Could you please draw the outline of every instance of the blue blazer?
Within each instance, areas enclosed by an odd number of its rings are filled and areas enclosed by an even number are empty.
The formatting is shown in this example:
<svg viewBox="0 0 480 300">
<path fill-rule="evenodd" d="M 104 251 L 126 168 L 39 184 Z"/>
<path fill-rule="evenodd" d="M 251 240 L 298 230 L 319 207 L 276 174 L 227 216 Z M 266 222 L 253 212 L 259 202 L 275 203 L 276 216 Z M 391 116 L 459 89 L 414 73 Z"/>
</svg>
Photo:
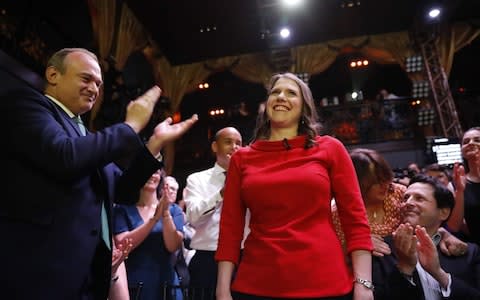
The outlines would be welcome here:
<svg viewBox="0 0 480 300">
<path fill-rule="evenodd" d="M 136 203 L 138 191 L 146 181 L 161 165 L 148 151 L 139 137 L 128 125 L 122 123 L 111 126 L 98 132 L 81 136 L 77 126 L 62 109 L 45 96 L 29 88 L 24 88 L 3 97 L 0 107 L 2 114 L 1 122 L 3 145 L 1 149 L 1 165 L 4 179 L 2 189 L 3 193 L 0 205 L 0 235 L 3 240 L 0 247 L 0 256 L 3 260 L 0 276 L 0 299 L 79 299 L 86 289 L 92 290 L 96 299 L 106 300 L 110 283 L 111 253 L 100 239 L 102 202 L 107 203 L 107 212 L 110 216 L 114 199 L 121 203 Z M 123 171 L 113 162 L 129 158 L 128 168 Z M 110 234 L 112 229 L 110 220 Z"/>
<path fill-rule="evenodd" d="M 423 290 L 417 271 L 414 271 L 413 278 L 415 286 L 410 283 L 397 269 L 397 257 L 393 250 L 391 255 L 387 255 L 383 257 L 373 257 L 372 276 L 375 287 L 374 296 L 376 300 L 406 300 L 424 300 L 425 296 Z M 455 300 L 463 300 L 480 299 L 480 254 L 479 247 L 475 244 L 469 243 L 467 254 L 460 256 L 446 256 L 438 249 L 440 264 L 445 271 L 451 274 L 452 281 L 450 299 Z M 393 242 L 390 236 L 385 239 L 392 249 Z"/>
</svg>

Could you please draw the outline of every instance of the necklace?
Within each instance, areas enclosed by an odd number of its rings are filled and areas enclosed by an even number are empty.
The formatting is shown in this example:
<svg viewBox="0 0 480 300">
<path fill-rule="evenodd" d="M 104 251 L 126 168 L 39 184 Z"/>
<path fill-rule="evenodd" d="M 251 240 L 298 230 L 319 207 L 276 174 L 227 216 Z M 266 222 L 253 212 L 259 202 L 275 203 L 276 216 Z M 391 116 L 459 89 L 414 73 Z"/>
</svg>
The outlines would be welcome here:
<svg viewBox="0 0 480 300">
<path fill-rule="evenodd" d="M 368 213 L 369 219 L 372 223 L 378 223 L 380 221 L 381 217 L 381 211 L 377 210 L 372 210 L 374 211 L 370 211 L 369 215 Z"/>
</svg>

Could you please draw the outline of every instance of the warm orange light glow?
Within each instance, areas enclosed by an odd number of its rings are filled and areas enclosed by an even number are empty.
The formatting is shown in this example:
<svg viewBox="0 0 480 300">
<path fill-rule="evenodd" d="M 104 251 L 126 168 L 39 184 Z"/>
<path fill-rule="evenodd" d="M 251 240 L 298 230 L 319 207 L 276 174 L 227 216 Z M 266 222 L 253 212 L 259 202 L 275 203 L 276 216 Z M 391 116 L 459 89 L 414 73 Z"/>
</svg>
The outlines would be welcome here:
<svg viewBox="0 0 480 300">
<path fill-rule="evenodd" d="M 354 68 L 355 66 L 356 68 L 356 62 L 351 62 L 350 65 L 350 67 Z"/>
<path fill-rule="evenodd" d="M 209 88 L 209 84 L 208 83 L 204 83 L 204 88 Z"/>
<path fill-rule="evenodd" d="M 370 63 L 369 62 L 368 60 L 364 60 L 363 63 L 364 66 L 366 66 Z"/>
<path fill-rule="evenodd" d="M 199 88 L 202 89 L 204 88 L 203 84 L 199 84 Z"/>
<path fill-rule="evenodd" d="M 177 123 L 181 121 L 181 116 L 180 112 L 175 112 L 172 117 L 173 123 Z"/>
</svg>

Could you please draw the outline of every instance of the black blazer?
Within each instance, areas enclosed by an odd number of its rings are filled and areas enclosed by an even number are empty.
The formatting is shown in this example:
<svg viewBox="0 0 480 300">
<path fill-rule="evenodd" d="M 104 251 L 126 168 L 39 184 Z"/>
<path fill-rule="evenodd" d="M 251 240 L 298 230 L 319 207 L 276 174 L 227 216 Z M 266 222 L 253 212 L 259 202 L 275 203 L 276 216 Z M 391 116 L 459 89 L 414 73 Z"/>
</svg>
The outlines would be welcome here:
<svg viewBox="0 0 480 300">
<path fill-rule="evenodd" d="M 375 287 L 374 295 L 376 300 L 396 300 L 424 300 L 425 298 L 422 286 L 417 271 L 413 273 L 414 286 L 399 272 L 396 266 L 397 262 L 397 258 L 393 250 L 392 255 L 388 255 L 383 257 L 373 257 L 372 275 Z M 451 274 L 452 281 L 450 299 L 461 300 L 480 299 L 480 254 L 479 247 L 475 244 L 468 243 L 468 252 L 462 256 L 445 256 L 438 247 L 438 253 L 441 265 L 444 270 Z M 391 237 L 388 237 L 384 240 L 389 244 L 392 249 L 393 242 Z"/>
<path fill-rule="evenodd" d="M 100 233 L 101 225 L 100 215 L 102 202 L 107 203 L 107 214 L 111 214 L 113 200 L 125 203 L 135 203 L 137 193 L 146 181 L 161 165 L 148 151 L 139 137 L 129 126 L 123 123 L 112 126 L 98 132 L 80 136 L 77 126 L 62 109 L 45 96 L 26 87 L 1 98 L 1 126 L 2 130 L 1 165 L 4 179 L 0 207 L 0 234 L 3 240 L 0 247 L 0 256 L 3 260 L 0 276 L 0 299 L 78 299 L 90 282 L 94 284 L 95 299 L 106 299 L 110 282 L 111 254 L 101 241 Z M 123 174 L 114 161 L 130 157 L 131 164 Z"/>
</svg>

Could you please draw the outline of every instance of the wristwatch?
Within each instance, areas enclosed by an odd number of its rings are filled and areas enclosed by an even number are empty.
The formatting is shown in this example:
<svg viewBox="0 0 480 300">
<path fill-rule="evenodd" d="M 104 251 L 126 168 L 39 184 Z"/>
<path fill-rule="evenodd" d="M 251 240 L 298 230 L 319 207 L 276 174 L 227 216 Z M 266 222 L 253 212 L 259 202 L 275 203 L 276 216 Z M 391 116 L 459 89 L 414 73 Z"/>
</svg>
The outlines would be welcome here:
<svg viewBox="0 0 480 300">
<path fill-rule="evenodd" d="M 374 287 L 373 282 L 368 280 L 356 277 L 354 280 L 354 283 L 356 283 L 360 284 L 369 289 L 373 291 L 374 289 Z"/>
</svg>

